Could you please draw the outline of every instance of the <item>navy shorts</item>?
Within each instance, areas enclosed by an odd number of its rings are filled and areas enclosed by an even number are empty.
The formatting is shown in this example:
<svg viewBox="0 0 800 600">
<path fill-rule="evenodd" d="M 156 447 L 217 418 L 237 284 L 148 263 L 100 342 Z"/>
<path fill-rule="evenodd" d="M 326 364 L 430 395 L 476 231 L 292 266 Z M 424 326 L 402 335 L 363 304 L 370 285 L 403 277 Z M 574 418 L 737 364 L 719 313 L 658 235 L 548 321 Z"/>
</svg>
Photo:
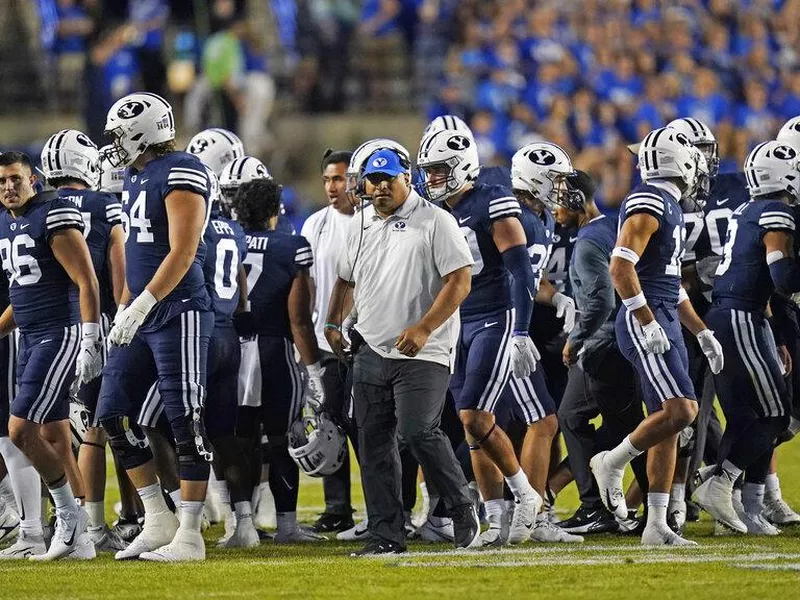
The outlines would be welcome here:
<svg viewBox="0 0 800 600">
<path fill-rule="evenodd" d="M 529 377 L 518 379 L 512 375 L 501 399 L 501 404 L 508 413 L 511 419 L 523 421 L 528 425 L 534 424 L 548 416 L 556 413 L 556 404 L 548 389 L 543 364 L 538 364 L 536 370 Z M 503 423 L 498 420 L 502 427 Z"/>
<path fill-rule="evenodd" d="M 96 418 L 97 414 L 97 405 L 99 397 L 102 380 L 102 375 L 89 382 L 84 384 L 79 388 L 77 396 L 80 403 L 84 405 L 88 413 L 89 422 L 89 426 L 94 427 L 99 427 L 99 423 Z M 103 341 L 104 357 L 104 362 L 108 360 L 108 356 L 105 341 L 110 329 L 113 318 L 107 314 L 102 314 L 100 319 L 101 337 Z"/>
<path fill-rule="evenodd" d="M 649 303 L 657 322 L 661 325 L 669 339 L 671 346 L 667 352 L 659 355 L 646 352 L 643 345 L 644 335 L 637 319 L 625 309 L 618 311 L 615 326 L 617 340 L 620 351 L 627 360 L 632 363 L 639 377 L 645 404 L 649 413 L 659 411 L 664 401 L 674 398 L 685 398 L 696 400 L 694 388 L 689 373 L 688 357 L 681 330 L 681 326 L 676 307 L 662 301 L 657 300 Z"/>
<path fill-rule="evenodd" d="M 283 337 L 260 335 L 256 335 L 253 343 L 243 344 L 241 361 L 243 369 L 240 373 L 239 390 L 248 400 L 240 401 L 241 406 L 260 407 L 264 434 L 276 436 L 285 435 L 294 421 L 301 415 L 303 406 L 304 380 L 303 370 L 295 359 L 292 341 Z M 248 411 L 242 411 L 243 416 Z"/>
<path fill-rule="evenodd" d="M 460 336 L 457 348 L 455 371 L 450 384 L 450 389 L 454 397 L 457 410 L 480 410 L 494 413 L 498 409 L 498 405 L 511 375 L 510 350 L 513 326 L 513 310 L 507 310 L 477 321 L 462 321 Z"/>
<path fill-rule="evenodd" d="M 10 413 L 10 405 L 15 395 L 16 389 L 16 372 L 18 332 L 15 331 L 0 340 L 0 437 L 9 437 L 8 424 Z"/>
<path fill-rule="evenodd" d="M 11 415 L 37 423 L 44 423 L 69 419 L 69 391 L 75 376 L 75 364 L 80 348 L 80 325 L 76 324 L 33 333 L 20 332 L 17 368 L 17 394 L 11 402 Z"/>
<path fill-rule="evenodd" d="M 762 312 L 742 310 L 713 306 L 706 316 L 706 323 L 722 346 L 725 359 L 723 370 L 714 377 L 715 389 L 724 412 L 728 419 L 733 415 L 755 418 L 786 416 L 790 411 L 790 402 L 775 347 L 774 339 Z"/>
<path fill-rule="evenodd" d="M 205 402 L 208 348 L 213 329 L 214 312 L 192 310 L 177 314 L 157 330 L 137 333 L 130 345 L 111 348 L 104 372 L 97 412 L 99 421 L 124 416 L 136 418 L 154 381 L 163 403 L 163 409 L 177 441 L 192 441 L 187 418 L 193 412 L 202 409 Z"/>
</svg>

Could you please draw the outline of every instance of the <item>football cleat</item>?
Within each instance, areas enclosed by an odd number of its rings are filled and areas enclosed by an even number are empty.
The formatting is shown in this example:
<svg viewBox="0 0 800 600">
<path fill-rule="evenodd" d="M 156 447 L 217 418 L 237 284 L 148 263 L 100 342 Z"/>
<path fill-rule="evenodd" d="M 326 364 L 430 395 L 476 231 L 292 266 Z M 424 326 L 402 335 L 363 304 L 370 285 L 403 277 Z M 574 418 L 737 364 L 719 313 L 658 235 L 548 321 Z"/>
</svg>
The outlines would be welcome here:
<svg viewBox="0 0 800 600">
<path fill-rule="evenodd" d="M 386 540 L 376 540 L 370 540 L 362 549 L 350 553 L 351 557 L 371 556 L 385 554 L 398 554 L 406 552 L 406 548 L 405 547 Z"/>
<path fill-rule="evenodd" d="M 644 529 L 641 540 L 641 544 L 647 546 L 698 546 L 696 542 L 685 539 L 664 525 L 654 525 L 648 524 Z"/>
<path fill-rule="evenodd" d="M 221 540 L 217 543 L 217 547 L 232 548 L 249 548 L 258 546 L 260 543 L 260 538 L 258 532 L 255 527 L 252 517 L 243 517 L 237 521 L 236 528 L 227 539 Z"/>
<path fill-rule="evenodd" d="M 784 501 L 780 495 L 774 495 L 767 493 L 764 498 L 764 517 L 769 521 L 775 525 L 781 526 L 794 525 L 800 523 L 800 516 Z"/>
<path fill-rule="evenodd" d="M 42 535 L 36 536 L 27 534 L 21 529 L 14 544 L 0 551 L 0 560 L 22 560 L 27 559 L 33 556 L 46 554 L 47 549 Z"/>
<path fill-rule="evenodd" d="M 276 531 L 274 538 L 274 542 L 279 544 L 300 543 L 313 543 L 327 541 L 327 538 L 314 532 L 307 528 L 298 526 L 292 530 L 286 531 Z"/>
<path fill-rule="evenodd" d="M 776 536 L 782 532 L 771 523 L 760 513 L 756 514 L 744 512 L 738 515 L 747 528 L 748 535 Z"/>
<path fill-rule="evenodd" d="M 352 528 L 355 524 L 352 515 L 337 515 L 329 513 L 322 513 L 315 523 L 310 528 L 316 533 L 329 533 L 345 531 Z"/>
<path fill-rule="evenodd" d="M 144 526 L 140 534 L 124 549 L 115 554 L 115 560 L 137 559 L 143 553 L 156 550 L 170 543 L 178 531 L 179 521 L 172 512 L 166 511 L 161 513 L 146 515 Z"/>
<path fill-rule="evenodd" d="M 19 516 L 13 508 L 7 504 L 5 504 L 2 512 L 0 512 L 0 543 L 13 539 L 14 536 L 17 535 L 20 522 Z"/>
<path fill-rule="evenodd" d="M 473 503 L 463 505 L 453 508 L 451 512 L 454 532 L 453 543 L 456 548 L 474 548 L 480 546 L 480 526 L 477 514 Z"/>
<path fill-rule="evenodd" d="M 356 524 L 351 528 L 345 531 L 343 531 L 337 534 L 336 539 L 340 541 L 355 541 L 368 539 L 371 536 L 368 527 L 368 519 L 364 519 L 364 520 Z"/>
<path fill-rule="evenodd" d="M 625 519 L 615 518 L 618 528 L 617 532 L 623 535 L 640 535 L 645 526 L 645 517 L 638 517 L 636 509 L 631 509 L 628 511 L 628 515 Z"/>
<path fill-rule="evenodd" d="M 107 524 L 99 527 L 89 527 L 86 534 L 94 546 L 97 551 L 117 551 L 124 550 L 130 544 L 119 536 L 119 534 L 108 528 Z"/>
<path fill-rule="evenodd" d="M 413 523 L 412 516 L 411 512 L 404 512 L 404 530 L 407 539 L 415 538 L 416 528 Z"/>
<path fill-rule="evenodd" d="M 74 560 L 90 560 L 96 558 L 97 554 L 97 550 L 88 533 L 83 533 L 75 543 L 75 546 L 71 553 L 67 556 L 67 559 Z"/>
<path fill-rule="evenodd" d="M 682 532 L 686 521 L 686 515 L 687 509 L 685 500 L 675 500 L 671 498 L 668 507 L 667 516 L 668 522 L 673 530 L 679 533 Z"/>
<path fill-rule="evenodd" d="M 432 543 L 441 542 L 448 542 L 452 543 L 454 540 L 454 527 L 452 519 L 446 518 L 442 519 L 442 524 L 436 526 L 429 517 L 415 532 L 415 537 L 423 541 Z"/>
<path fill-rule="evenodd" d="M 201 533 L 188 530 L 179 530 L 175 535 L 171 542 L 151 551 L 142 552 L 138 557 L 141 560 L 156 562 L 177 562 L 200 561 L 205 560 L 205 544 Z"/>
<path fill-rule="evenodd" d="M 536 523 L 536 517 L 542 505 L 542 498 L 534 490 L 533 492 L 520 497 L 516 501 L 508 538 L 508 544 L 518 544 L 528 541 L 530 538 Z"/>
<path fill-rule="evenodd" d="M 576 534 L 588 534 L 613 533 L 618 531 L 619 525 L 613 516 L 604 507 L 593 508 L 582 506 L 581 505 L 572 517 L 566 520 L 556 523 L 558 527 L 569 533 Z"/>
<path fill-rule="evenodd" d="M 131 543 L 142 530 L 142 523 L 138 517 L 128 518 L 121 517 L 112 524 L 111 531 L 126 542 Z"/>
<path fill-rule="evenodd" d="M 601 500 L 607 509 L 618 518 L 623 519 L 627 518 L 628 514 L 623 488 L 623 479 L 624 471 L 607 466 L 604 459 L 608 452 L 604 451 L 593 456 L 590 460 L 590 468 L 596 480 L 600 493 Z"/>
<path fill-rule="evenodd" d="M 740 533 L 747 533 L 747 527 L 737 515 L 732 503 L 733 483 L 724 471 L 720 474 L 711 476 L 704 481 L 695 489 L 694 498 L 697 503 L 717 520 L 727 527 Z"/>
<path fill-rule="evenodd" d="M 66 557 L 75 550 L 77 541 L 87 532 L 88 515 L 84 509 L 76 504 L 74 508 L 56 511 L 56 527 L 48 551 L 44 554 L 31 556 L 29 560 L 40 561 L 51 561 Z"/>
<path fill-rule="evenodd" d="M 546 516 L 542 516 L 542 518 L 538 519 L 531 535 L 531 540 L 541 542 L 572 543 L 583 543 L 585 539 L 581 536 L 572 534 L 551 523 Z"/>
<path fill-rule="evenodd" d="M 482 547 L 498 547 L 502 546 L 507 542 L 508 534 L 508 528 L 506 528 L 505 535 L 501 527 L 495 525 L 491 525 L 488 529 L 481 533 L 479 537 L 479 542 Z"/>
</svg>

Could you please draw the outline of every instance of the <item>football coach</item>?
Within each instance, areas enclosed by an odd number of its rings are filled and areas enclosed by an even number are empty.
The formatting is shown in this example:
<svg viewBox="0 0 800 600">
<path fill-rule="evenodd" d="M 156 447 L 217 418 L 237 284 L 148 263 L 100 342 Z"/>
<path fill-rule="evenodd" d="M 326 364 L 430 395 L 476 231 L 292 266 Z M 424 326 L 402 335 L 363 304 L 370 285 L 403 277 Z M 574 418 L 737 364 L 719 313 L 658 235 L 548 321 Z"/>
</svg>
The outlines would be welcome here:
<svg viewBox="0 0 800 600">
<path fill-rule="evenodd" d="M 370 542 L 353 556 L 403 552 L 406 546 L 401 496 L 401 467 L 398 444 L 406 445 L 421 465 L 429 487 L 432 483 L 453 517 L 455 547 L 476 545 L 480 530 L 464 476 L 440 424 L 459 331 L 458 307 L 471 290 L 471 252 L 453 216 L 419 196 L 410 185 L 410 165 L 391 149 L 378 150 L 368 158 L 363 174 L 365 192 L 373 201 L 351 220 L 346 247 L 339 259 L 337 280 L 332 292 L 325 332 L 333 351 L 344 355 L 341 324 L 351 297 L 357 320 L 352 336 L 354 409 L 358 431 L 362 480 L 369 522 Z"/>
</svg>

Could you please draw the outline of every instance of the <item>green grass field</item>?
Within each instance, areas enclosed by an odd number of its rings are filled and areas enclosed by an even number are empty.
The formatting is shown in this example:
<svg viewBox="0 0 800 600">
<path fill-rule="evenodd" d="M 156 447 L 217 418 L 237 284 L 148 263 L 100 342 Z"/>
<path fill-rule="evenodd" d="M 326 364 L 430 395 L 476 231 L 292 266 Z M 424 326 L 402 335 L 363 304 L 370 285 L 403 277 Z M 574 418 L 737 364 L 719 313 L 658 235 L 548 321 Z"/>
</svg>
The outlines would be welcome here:
<svg viewBox="0 0 800 600">
<path fill-rule="evenodd" d="M 697 549 L 665 550 L 641 549 L 636 538 L 605 535 L 589 537 L 584 545 L 558 545 L 532 544 L 499 550 L 456 553 L 446 546 L 411 543 L 408 554 L 389 558 L 351 559 L 347 554 L 357 546 L 334 541 L 312 546 L 280 546 L 266 542 L 254 551 L 219 551 L 212 543 L 222 534 L 219 524 L 208 531 L 208 559 L 204 563 L 165 565 L 132 562 L 116 563 L 108 553 L 88 562 L 68 561 L 52 564 L 0 563 L 0 598 L 26 599 L 53 598 L 136 598 L 356 598 L 480 598 L 498 595 L 509 598 L 547 597 L 552 599 L 651 598 L 797 598 L 800 587 L 800 529 L 787 529 L 779 538 L 712 537 L 712 524 L 704 514 L 702 522 L 688 525 L 688 536 L 701 544 Z M 780 475 L 785 499 L 795 507 L 800 506 L 800 441 L 779 448 Z M 321 481 L 305 479 L 301 483 L 300 518 L 311 522 L 323 505 Z M 557 509 L 563 517 L 575 509 L 577 502 L 573 485 L 558 498 Z M 359 512 L 364 513 L 359 486 L 353 486 Z M 109 482 L 109 505 L 115 500 L 116 490 Z"/>
</svg>

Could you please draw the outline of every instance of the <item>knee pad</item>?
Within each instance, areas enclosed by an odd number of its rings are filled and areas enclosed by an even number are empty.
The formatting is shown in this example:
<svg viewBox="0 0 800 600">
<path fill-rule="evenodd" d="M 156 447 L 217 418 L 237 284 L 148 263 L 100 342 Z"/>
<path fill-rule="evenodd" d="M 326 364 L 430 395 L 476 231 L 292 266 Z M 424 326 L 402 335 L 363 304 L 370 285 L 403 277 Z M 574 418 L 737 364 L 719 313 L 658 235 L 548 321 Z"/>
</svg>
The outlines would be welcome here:
<svg viewBox="0 0 800 600">
<path fill-rule="evenodd" d="M 179 463 L 180 479 L 197 481 L 207 479 L 210 471 L 210 465 L 214 458 L 213 448 L 207 437 L 203 423 L 202 409 L 193 409 L 190 414 L 180 418 L 184 422 L 177 427 L 173 421 L 173 426 Z"/>
<path fill-rule="evenodd" d="M 491 427 L 484 435 L 479 438 L 468 444 L 470 450 L 473 451 L 480 450 L 483 443 L 485 443 L 494 431 L 497 425 L 496 423 L 493 423 Z"/>
<path fill-rule="evenodd" d="M 151 460 L 153 456 L 146 436 L 137 424 L 127 416 L 106 417 L 101 421 L 101 425 L 107 434 L 110 446 L 113 452 L 119 459 L 126 471 L 140 466 Z"/>
</svg>

